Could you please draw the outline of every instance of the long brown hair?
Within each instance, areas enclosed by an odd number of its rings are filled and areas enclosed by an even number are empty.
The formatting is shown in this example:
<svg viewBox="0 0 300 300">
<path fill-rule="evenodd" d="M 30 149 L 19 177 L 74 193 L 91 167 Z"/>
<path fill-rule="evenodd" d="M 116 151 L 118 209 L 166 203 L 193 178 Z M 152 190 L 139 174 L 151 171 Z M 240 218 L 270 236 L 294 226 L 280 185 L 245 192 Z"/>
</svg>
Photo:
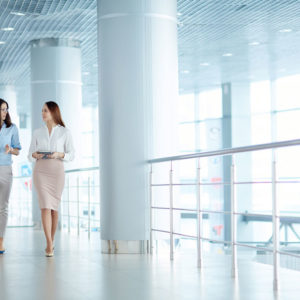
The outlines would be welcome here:
<svg viewBox="0 0 300 300">
<path fill-rule="evenodd" d="M 47 106 L 55 123 L 60 125 L 64 127 L 65 127 L 65 125 L 62 119 L 61 114 L 59 107 L 57 103 L 53 101 L 49 101 L 45 103 Z"/>
<path fill-rule="evenodd" d="M 6 119 L 4 121 L 6 125 L 7 128 L 9 128 L 12 124 L 11 118 L 8 112 L 7 111 Z M 7 109 L 9 109 L 9 105 L 8 104 L 5 100 L 0 98 L 0 109 L 3 103 L 4 105 L 4 102 L 7 106 Z M 1 125 L 0 127 L 1 129 Z"/>
</svg>

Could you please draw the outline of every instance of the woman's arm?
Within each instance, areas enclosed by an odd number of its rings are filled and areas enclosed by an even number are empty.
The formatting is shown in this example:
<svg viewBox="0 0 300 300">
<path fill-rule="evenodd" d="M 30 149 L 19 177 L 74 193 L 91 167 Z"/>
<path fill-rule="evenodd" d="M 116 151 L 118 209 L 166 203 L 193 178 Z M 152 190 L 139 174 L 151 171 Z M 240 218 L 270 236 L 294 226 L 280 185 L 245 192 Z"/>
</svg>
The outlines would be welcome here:
<svg viewBox="0 0 300 300">
<path fill-rule="evenodd" d="M 19 156 L 19 149 L 17 148 L 10 147 L 8 144 L 5 146 L 5 151 L 6 149 L 5 153 L 8 154 L 12 154 L 17 156 L 18 154 Z"/>
<path fill-rule="evenodd" d="M 49 155 L 48 154 L 48 158 L 53 159 L 61 159 L 65 161 L 70 161 L 74 159 L 74 148 L 71 134 L 69 130 L 68 131 L 67 129 L 65 142 L 64 147 L 64 151 L 66 152 L 54 152 L 53 154 Z"/>
<path fill-rule="evenodd" d="M 64 148 L 65 151 L 63 159 L 65 161 L 70 161 L 74 160 L 75 153 L 75 149 L 74 148 L 72 136 L 70 130 L 68 130 L 66 134 L 67 134 L 65 143 Z"/>
<path fill-rule="evenodd" d="M 28 154 L 28 160 L 31 162 L 35 162 L 38 157 L 39 154 L 36 153 L 36 143 L 37 143 L 35 131 L 34 133 L 33 131 L 32 138 Z"/>
<path fill-rule="evenodd" d="M 19 152 L 22 148 L 20 143 L 19 136 L 18 128 L 15 126 L 17 125 L 13 125 L 13 131 L 11 141 L 11 146 L 7 145 L 6 146 L 6 153 L 8 154 L 19 155 Z"/>
</svg>

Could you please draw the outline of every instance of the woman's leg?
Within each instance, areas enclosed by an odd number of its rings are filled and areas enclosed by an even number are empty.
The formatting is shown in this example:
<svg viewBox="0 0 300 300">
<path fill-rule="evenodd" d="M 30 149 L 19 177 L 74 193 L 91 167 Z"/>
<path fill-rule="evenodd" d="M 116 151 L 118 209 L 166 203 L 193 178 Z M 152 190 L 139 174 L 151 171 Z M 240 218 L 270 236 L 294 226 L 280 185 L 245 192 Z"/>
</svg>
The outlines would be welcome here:
<svg viewBox="0 0 300 300">
<path fill-rule="evenodd" d="M 6 229 L 8 218 L 8 210 L 9 200 L 12 184 L 12 174 L 11 167 L 5 167 L 7 166 L 0 168 L 0 174 L 1 178 L 0 183 L 0 250 L 4 250 L 3 240 Z"/>
<path fill-rule="evenodd" d="M 4 250 L 3 241 L 3 237 L 1 237 L 0 240 L 0 251 L 3 251 Z"/>
<path fill-rule="evenodd" d="M 53 245 L 51 235 L 52 222 L 51 211 L 50 209 L 41 209 L 42 222 L 46 240 L 47 244 L 46 252 L 52 252 L 53 249 Z"/>
<path fill-rule="evenodd" d="M 4 250 L 3 242 L 4 234 L 6 229 L 8 218 L 8 199 L 1 199 L 4 200 L 1 204 L 0 202 L 0 250 Z"/>
<path fill-rule="evenodd" d="M 52 210 L 51 209 L 52 225 L 51 230 L 51 234 L 52 242 L 54 242 L 55 235 L 58 223 L 58 217 L 59 219 L 58 211 Z"/>
</svg>

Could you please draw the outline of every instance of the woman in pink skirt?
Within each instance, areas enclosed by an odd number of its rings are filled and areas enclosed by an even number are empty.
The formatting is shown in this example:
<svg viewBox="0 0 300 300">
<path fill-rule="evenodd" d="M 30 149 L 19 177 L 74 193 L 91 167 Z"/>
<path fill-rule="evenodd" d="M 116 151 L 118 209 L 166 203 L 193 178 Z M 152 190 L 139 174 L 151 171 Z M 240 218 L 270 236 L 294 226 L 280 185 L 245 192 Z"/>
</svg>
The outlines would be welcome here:
<svg viewBox="0 0 300 300">
<path fill-rule="evenodd" d="M 30 161 L 35 162 L 33 173 L 33 181 L 38 197 L 39 204 L 41 211 L 42 222 L 47 244 L 46 250 L 46 256 L 49 257 L 53 256 L 53 246 L 55 234 L 58 222 L 58 212 L 65 181 L 64 165 L 62 161 L 70 161 L 74 159 L 74 149 L 70 130 L 67 129 L 62 119 L 59 107 L 55 102 L 51 101 L 45 103 L 42 110 L 42 117 L 45 124 L 44 126 L 34 131 L 33 134 L 28 157 Z"/>
</svg>

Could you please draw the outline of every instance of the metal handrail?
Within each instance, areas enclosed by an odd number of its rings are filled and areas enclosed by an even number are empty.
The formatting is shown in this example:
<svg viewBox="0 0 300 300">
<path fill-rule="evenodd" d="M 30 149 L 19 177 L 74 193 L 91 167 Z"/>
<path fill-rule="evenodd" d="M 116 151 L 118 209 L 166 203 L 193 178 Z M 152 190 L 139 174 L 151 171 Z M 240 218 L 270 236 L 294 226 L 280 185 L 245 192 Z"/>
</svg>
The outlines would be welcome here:
<svg viewBox="0 0 300 300">
<path fill-rule="evenodd" d="M 99 170 L 99 166 L 95 166 L 97 167 L 80 168 L 76 169 L 65 170 L 65 173 L 73 173 L 77 172 L 90 171 Z M 30 178 L 33 176 L 31 175 L 23 175 L 21 176 L 16 176 L 12 177 L 15 179 Z"/>
<path fill-rule="evenodd" d="M 95 187 L 91 184 L 91 178 L 92 177 L 88 176 L 88 183 L 85 187 L 80 185 L 79 177 L 77 174 L 76 186 L 70 186 L 69 175 L 67 185 L 66 187 L 68 192 L 67 195 L 67 200 L 61 202 L 65 202 L 67 205 L 67 214 L 61 214 L 62 217 L 67 217 L 68 219 L 68 231 L 70 234 L 71 230 L 71 218 L 76 218 L 77 220 L 77 234 L 79 237 L 80 233 L 80 220 L 87 220 L 88 224 L 88 239 L 90 239 L 91 235 L 91 221 L 100 223 L 100 220 L 96 219 L 91 220 L 91 205 L 97 204 L 101 205 L 98 203 L 91 202 L 91 189 Z M 83 202 L 79 200 L 79 191 L 80 187 L 81 189 L 83 188 L 87 189 L 88 193 L 88 200 L 86 204 L 88 205 L 88 216 L 86 217 L 80 217 L 79 212 L 79 207 Z M 100 167 L 91 167 L 87 168 L 83 168 L 67 170 L 65 172 L 67 175 L 72 173 L 76 173 L 90 171 L 98 171 Z M 77 216 L 74 216 L 70 214 L 70 204 L 72 203 L 77 204 Z M 70 200 L 70 190 L 72 187 L 77 189 L 76 196 L 76 201 L 74 201 Z"/>
<path fill-rule="evenodd" d="M 198 266 L 202 267 L 202 241 L 207 241 L 231 245 L 232 249 L 232 277 L 237 277 L 237 246 L 255 249 L 262 249 L 264 248 L 243 244 L 245 243 L 237 242 L 236 235 L 237 221 L 236 217 L 244 214 L 237 211 L 237 203 L 235 187 L 239 184 L 256 184 L 261 183 L 268 184 L 272 184 L 272 213 L 266 216 L 272 217 L 273 231 L 273 249 L 263 249 L 273 253 L 273 286 L 274 290 L 278 290 L 278 283 L 279 255 L 286 255 L 300 258 L 300 255 L 292 254 L 284 251 L 280 251 L 279 246 L 279 231 L 280 219 L 285 216 L 280 216 L 278 205 L 277 196 L 276 185 L 282 183 L 299 183 L 299 180 L 278 180 L 276 162 L 276 149 L 279 148 L 294 146 L 300 146 L 300 139 L 296 140 L 292 140 L 262 144 L 211 151 L 182 155 L 152 159 L 147 162 L 150 164 L 150 175 L 149 173 L 150 182 L 150 253 L 152 253 L 153 241 L 152 233 L 157 232 L 168 233 L 170 236 L 170 259 L 174 260 L 174 254 L 173 245 L 174 235 L 179 235 L 185 237 L 197 239 L 197 246 Z M 215 156 L 231 155 L 232 159 L 230 182 L 212 183 L 216 185 L 222 185 L 229 184 L 231 189 L 231 211 L 212 211 L 201 209 L 201 196 L 200 187 L 208 184 L 201 182 L 200 165 L 200 159 Z M 238 182 L 235 177 L 235 167 L 234 158 L 235 154 L 257 151 L 261 150 L 272 150 L 272 173 L 271 180 L 260 182 L 256 181 L 242 182 Z M 202 214 L 206 212 L 211 213 L 231 214 L 231 241 L 220 241 L 211 239 L 203 236 L 201 232 L 202 222 Z M 197 213 L 197 236 L 193 236 L 174 232 L 173 213 L 176 210 L 189 210 Z M 197 178 L 196 182 L 178 184 L 173 182 L 174 163 L 175 161 L 187 159 L 194 159 L 198 159 Z M 182 209 L 177 207 L 173 207 L 173 186 L 192 185 L 197 186 L 197 209 Z M 170 210 L 170 226 L 169 230 L 161 230 L 157 228 L 153 228 L 152 213 L 153 209 Z M 153 164 L 159 163 L 170 162 L 169 179 L 169 183 L 153 184 Z M 153 205 L 152 192 L 153 187 L 158 187 L 169 186 L 169 191 L 170 203 L 169 207 L 159 207 Z M 253 214 L 245 213 L 248 215 L 259 215 Z"/>
<path fill-rule="evenodd" d="M 287 147 L 294 146 L 299 146 L 300 144 L 300 139 L 294 139 L 296 140 L 292 140 L 277 142 L 269 143 L 238 147 L 231 148 L 204 152 L 195 153 L 191 154 L 181 155 L 167 157 L 159 158 L 148 160 L 148 163 L 152 164 L 164 162 L 181 160 L 205 157 L 218 156 L 222 156 L 235 154 L 247 152 L 251 152 L 260 150 L 264 150 Z"/>
<path fill-rule="evenodd" d="M 91 201 L 91 190 L 96 187 L 99 188 L 99 185 L 92 185 L 90 175 L 88 178 L 88 185 L 79 185 L 79 178 L 77 174 L 77 184 L 74 186 L 70 184 L 69 176 L 67 176 L 66 184 L 65 188 L 67 191 L 67 198 L 65 201 L 63 198 L 61 203 L 67 203 L 67 208 L 68 214 L 62 214 L 61 212 L 61 217 L 67 217 L 68 229 L 69 233 L 71 229 L 71 218 L 77 218 L 77 233 L 79 236 L 80 230 L 80 220 L 88 220 L 88 238 L 90 238 L 91 226 L 91 222 L 101 222 L 97 219 L 91 219 L 91 205 L 100 205 L 100 203 L 94 202 Z M 93 171 L 99 171 L 99 166 L 94 167 L 81 168 L 65 170 L 65 175 L 70 175 L 74 173 Z M 88 190 L 88 199 L 87 203 L 79 200 L 79 189 L 83 188 Z M 80 217 L 79 212 L 79 208 L 80 204 L 88 204 L 88 217 Z M 77 216 L 72 216 L 70 213 L 70 203 L 77 203 Z M 70 200 L 70 188 L 77 188 L 77 197 L 76 201 Z M 33 175 L 24 175 L 22 176 L 14 176 L 13 179 L 31 179 Z"/>
<path fill-rule="evenodd" d="M 99 166 L 95 166 L 97 167 L 93 167 L 81 168 L 75 169 L 65 170 L 65 173 L 73 173 L 77 172 L 90 171 L 99 170 Z"/>
</svg>

